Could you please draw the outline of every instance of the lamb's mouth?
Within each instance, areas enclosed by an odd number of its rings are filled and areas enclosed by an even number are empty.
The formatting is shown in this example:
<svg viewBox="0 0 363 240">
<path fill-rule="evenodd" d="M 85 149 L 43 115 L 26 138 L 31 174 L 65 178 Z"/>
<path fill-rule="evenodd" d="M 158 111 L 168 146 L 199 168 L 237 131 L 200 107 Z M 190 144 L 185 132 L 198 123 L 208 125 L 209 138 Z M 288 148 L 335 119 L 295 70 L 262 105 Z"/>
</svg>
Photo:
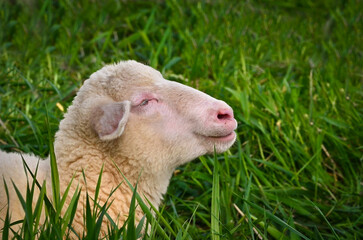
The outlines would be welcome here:
<svg viewBox="0 0 363 240">
<path fill-rule="evenodd" d="M 231 132 L 226 135 L 210 136 L 205 135 L 201 134 L 197 134 L 212 141 L 224 142 L 228 142 L 233 141 L 236 137 L 236 133 L 233 131 Z"/>
</svg>

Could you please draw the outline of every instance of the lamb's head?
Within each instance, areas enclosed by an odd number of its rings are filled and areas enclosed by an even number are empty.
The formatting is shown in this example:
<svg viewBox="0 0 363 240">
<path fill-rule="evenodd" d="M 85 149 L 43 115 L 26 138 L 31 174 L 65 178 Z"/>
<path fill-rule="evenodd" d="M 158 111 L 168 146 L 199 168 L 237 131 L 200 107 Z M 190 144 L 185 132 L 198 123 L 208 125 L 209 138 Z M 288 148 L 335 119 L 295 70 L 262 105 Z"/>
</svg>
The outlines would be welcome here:
<svg viewBox="0 0 363 240">
<path fill-rule="evenodd" d="M 234 142 L 236 138 L 235 130 L 237 125 L 233 115 L 233 110 L 225 103 L 195 89 L 176 82 L 165 80 L 159 72 L 148 66 L 132 61 L 126 61 L 113 65 L 109 65 L 94 73 L 81 89 L 76 99 L 83 106 L 84 112 L 92 112 L 87 116 L 81 117 L 90 122 L 89 131 L 93 133 L 90 137 L 98 138 L 99 143 L 104 146 L 112 146 L 111 152 L 133 159 L 141 159 L 146 161 L 144 168 L 152 168 L 154 163 L 158 163 L 157 168 L 173 168 L 207 153 L 220 152 L 226 151 Z"/>
</svg>

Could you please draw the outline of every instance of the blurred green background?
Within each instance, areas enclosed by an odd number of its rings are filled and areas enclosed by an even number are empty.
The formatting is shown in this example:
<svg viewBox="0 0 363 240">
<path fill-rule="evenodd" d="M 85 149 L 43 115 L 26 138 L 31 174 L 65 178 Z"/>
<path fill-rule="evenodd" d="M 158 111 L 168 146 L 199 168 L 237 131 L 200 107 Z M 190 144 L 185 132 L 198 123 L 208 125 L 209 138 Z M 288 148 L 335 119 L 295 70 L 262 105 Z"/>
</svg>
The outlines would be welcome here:
<svg viewBox="0 0 363 240">
<path fill-rule="evenodd" d="M 84 80 L 92 73 L 106 64 L 128 59 L 134 59 L 158 69 L 165 77 L 199 89 L 230 104 L 238 121 L 238 140 L 228 153 L 218 156 L 218 167 L 212 157 L 207 156 L 179 168 L 175 173 L 160 211 L 173 230 L 166 230 L 171 239 L 311 239 L 363 239 L 362 199 L 363 123 L 363 4 L 361 0 L 333 1 L 301 1 L 297 0 L 277 1 L 179 1 L 175 0 L 157 1 L 50 1 L 1 1 L 0 5 L 0 148 L 9 151 L 21 150 L 45 157 L 48 153 L 46 111 L 49 115 L 49 125 L 53 135 L 56 131 L 60 120 Z M 212 184 L 213 170 L 220 178 L 218 196 L 211 195 L 216 183 Z M 211 201 L 218 201 L 217 210 L 211 206 Z"/>
</svg>

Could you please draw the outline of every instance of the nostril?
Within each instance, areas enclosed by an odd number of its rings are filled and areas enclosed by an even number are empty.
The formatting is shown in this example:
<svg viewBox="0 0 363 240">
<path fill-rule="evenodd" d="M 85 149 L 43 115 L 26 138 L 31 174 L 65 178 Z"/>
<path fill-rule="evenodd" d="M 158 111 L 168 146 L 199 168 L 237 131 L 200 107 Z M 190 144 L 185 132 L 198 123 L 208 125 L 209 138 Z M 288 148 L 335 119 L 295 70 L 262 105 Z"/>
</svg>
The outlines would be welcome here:
<svg viewBox="0 0 363 240">
<path fill-rule="evenodd" d="M 233 118 L 233 111 L 229 109 L 221 109 L 223 110 L 219 110 L 217 116 L 218 119 L 221 120 L 229 120 Z"/>
<path fill-rule="evenodd" d="M 230 119 L 231 118 L 229 114 L 218 114 L 217 117 L 219 120 Z"/>
</svg>

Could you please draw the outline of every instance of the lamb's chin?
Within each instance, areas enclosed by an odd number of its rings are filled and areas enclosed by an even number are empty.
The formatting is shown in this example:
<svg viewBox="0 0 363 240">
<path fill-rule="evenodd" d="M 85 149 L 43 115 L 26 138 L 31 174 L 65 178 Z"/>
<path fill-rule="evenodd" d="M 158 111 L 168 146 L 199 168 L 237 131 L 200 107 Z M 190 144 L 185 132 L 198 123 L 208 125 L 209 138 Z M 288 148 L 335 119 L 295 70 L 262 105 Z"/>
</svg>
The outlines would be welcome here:
<svg viewBox="0 0 363 240">
<path fill-rule="evenodd" d="M 217 153 L 221 153 L 226 151 L 233 145 L 236 140 L 236 134 L 234 131 L 225 135 L 217 136 L 208 136 L 198 135 L 203 138 L 203 139 L 207 144 L 208 148 L 207 152 L 210 154 L 213 154 L 215 149 Z"/>
</svg>

